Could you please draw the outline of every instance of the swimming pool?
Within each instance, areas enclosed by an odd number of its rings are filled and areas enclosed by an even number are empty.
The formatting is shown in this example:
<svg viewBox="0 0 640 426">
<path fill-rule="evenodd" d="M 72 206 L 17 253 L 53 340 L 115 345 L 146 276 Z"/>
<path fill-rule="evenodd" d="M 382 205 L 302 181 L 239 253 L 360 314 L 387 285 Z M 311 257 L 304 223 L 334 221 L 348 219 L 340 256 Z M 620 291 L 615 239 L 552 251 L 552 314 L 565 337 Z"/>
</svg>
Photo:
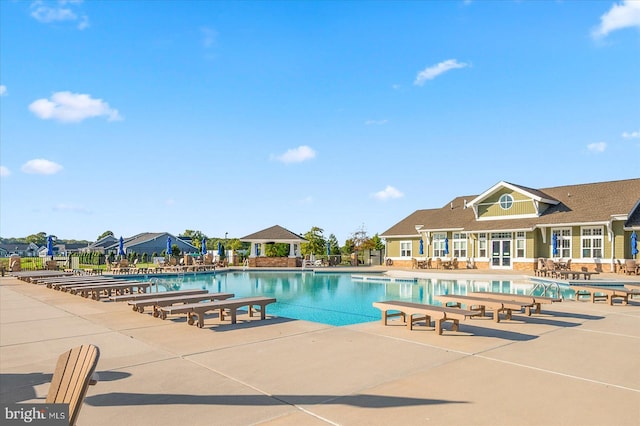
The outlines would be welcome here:
<svg viewBox="0 0 640 426">
<path fill-rule="evenodd" d="M 456 280 L 410 279 L 391 278 L 376 274 L 326 273 L 303 272 L 231 271 L 215 274 L 187 274 L 176 276 L 150 277 L 153 281 L 157 280 L 159 291 L 186 289 L 205 289 L 211 292 L 225 292 L 234 293 L 236 298 L 262 295 L 276 298 L 277 302 L 267 308 L 268 314 L 338 326 L 381 320 L 381 312 L 372 306 L 372 302 L 386 300 L 401 300 L 419 303 L 440 304 L 433 297 L 437 294 L 465 294 L 469 291 L 488 291 L 515 292 L 521 294 L 529 294 L 534 285 L 531 281 L 460 279 Z"/>
</svg>

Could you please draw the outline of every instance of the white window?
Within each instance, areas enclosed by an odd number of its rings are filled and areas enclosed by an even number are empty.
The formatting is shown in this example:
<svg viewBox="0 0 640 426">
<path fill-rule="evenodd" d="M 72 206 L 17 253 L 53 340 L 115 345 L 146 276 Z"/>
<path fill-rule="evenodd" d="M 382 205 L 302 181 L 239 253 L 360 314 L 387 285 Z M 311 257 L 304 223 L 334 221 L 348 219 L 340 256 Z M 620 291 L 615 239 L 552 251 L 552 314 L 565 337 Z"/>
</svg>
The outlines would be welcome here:
<svg viewBox="0 0 640 426">
<path fill-rule="evenodd" d="M 410 241 L 401 241 L 400 244 L 400 256 L 403 257 L 411 257 L 412 255 L 412 242 Z"/>
<path fill-rule="evenodd" d="M 499 205 L 503 210 L 507 210 L 511 208 L 514 200 L 512 196 L 508 194 L 504 194 L 500 197 L 499 201 Z"/>
<path fill-rule="evenodd" d="M 453 233 L 453 257 L 460 258 L 467 258 L 467 233 Z"/>
<path fill-rule="evenodd" d="M 586 228 L 584 226 L 581 230 L 581 236 L 582 258 L 602 258 L 603 254 L 603 227 L 590 227 Z"/>
<path fill-rule="evenodd" d="M 433 233 L 433 257 L 442 257 L 446 256 L 445 249 L 445 245 L 446 233 Z"/>
<path fill-rule="evenodd" d="M 525 232 L 521 231 L 520 231 L 516 233 L 516 244 L 515 257 L 518 258 L 524 258 L 526 255 L 526 245 Z"/>
<path fill-rule="evenodd" d="M 553 257 L 567 258 L 571 258 L 571 228 L 558 228 L 552 230 L 552 240 L 550 244 L 550 256 Z M 557 235 L 557 254 L 553 254 L 553 235 Z"/>
<path fill-rule="evenodd" d="M 487 238 L 486 233 L 481 233 L 479 234 L 478 245 L 478 256 L 482 258 L 487 257 Z"/>
</svg>

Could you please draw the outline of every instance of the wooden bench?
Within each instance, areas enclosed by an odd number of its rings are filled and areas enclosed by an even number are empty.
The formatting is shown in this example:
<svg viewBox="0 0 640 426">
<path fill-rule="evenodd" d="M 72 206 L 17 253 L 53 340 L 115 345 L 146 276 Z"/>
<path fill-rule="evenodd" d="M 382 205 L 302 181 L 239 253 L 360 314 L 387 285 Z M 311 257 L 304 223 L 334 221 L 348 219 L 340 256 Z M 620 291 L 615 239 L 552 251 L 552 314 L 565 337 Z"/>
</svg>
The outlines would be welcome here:
<svg viewBox="0 0 640 426">
<path fill-rule="evenodd" d="M 187 290 L 164 291 L 158 292 L 140 293 L 120 295 L 114 295 L 109 297 L 110 300 L 118 302 L 122 301 L 126 301 L 141 300 L 159 298 L 166 297 L 183 296 L 197 294 L 203 294 L 208 293 L 208 290 L 198 289 L 185 289 Z"/>
<path fill-rule="evenodd" d="M 541 312 L 541 304 L 549 304 L 562 301 L 562 299 L 558 297 L 548 297 L 528 295 L 522 295 L 509 293 L 491 292 L 471 292 L 466 295 L 476 297 L 488 297 L 494 299 L 516 301 L 520 302 L 531 303 L 534 308 L 533 313 L 538 314 Z M 525 311 L 527 315 L 531 315 L 531 309 L 529 306 L 525 306 Z"/>
<path fill-rule="evenodd" d="M 504 313 L 506 319 L 511 320 L 513 310 L 520 311 L 528 307 L 530 312 L 530 308 L 535 307 L 534 303 L 528 302 L 511 301 L 492 298 L 479 297 L 459 295 L 436 295 L 435 298 L 446 306 L 461 307 L 466 305 L 468 309 L 480 311 L 484 317 L 487 309 L 493 311 L 493 318 L 495 322 L 500 322 L 500 313 Z M 449 305 L 450 302 L 454 305 Z"/>
<path fill-rule="evenodd" d="M 224 321 L 225 311 L 227 311 L 231 318 L 231 323 L 235 324 L 237 320 L 237 310 L 242 307 L 248 307 L 249 315 L 252 318 L 254 309 L 260 312 L 262 321 L 266 318 L 266 305 L 277 302 L 275 298 L 265 297 L 257 296 L 259 297 L 250 297 L 200 303 L 189 304 L 177 306 L 160 307 L 160 318 L 165 319 L 167 315 L 184 313 L 187 314 L 188 324 L 192 326 L 195 322 L 200 329 L 204 326 L 204 316 L 207 312 L 218 310 L 220 319 Z M 260 306 L 259 310 L 256 306 Z"/>
<path fill-rule="evenodd" d="M 139 300 L 133 300 L 128 302 L 132 309 L 140 313 L 144 313 L 145 307 L 153 306 L 153 317 L 160 317 L 160 308 L 170 306 L 191 304 L 205 301 L 224 300 L 236 296 L 232 293 L 207 293 L 184 295 L 169 297 L 164 297 Z"/>
<path fill-rule="evenodd" d="M 435 329 L 438 335 L 442 335 L 443 330 L 442 325 L 448 321 L 452 322 L 452 331 L 459 331 L 459 321 L 482 314 L 478 311 L 466 310 L 454 308 L 400 301 L 384 301 L 380 302 L 373 302 L 373 306 L 382 311 L 382 323 L 386 326 L 389 318 L 400 316 L 411 331 L 415 322 L 426 320 L 427 326 L 431 326 L 432 319 L 435 324 Z M 389 311 L 398 311 L 390 314 Z"/>
<path fill-rule="evenodd" d="M 590 296 L 591 302 L 594 303 L 598 300 L 606 300 L 609 305 L 613 305 L 613 299 L 621 299 L 622 304 L 624 305 L 628 304 L 628 300 L 630 296 L 637 294 L 634 290 L 630 290 L 625 288 L 615 288 L 600 286 L 574 285 L 570 285 L 570 288 L 575 291 L 576 300 L 580 300 L 580 296 Z"/>
<path fill-rule="evenodd" d="M 71 288 L 70 291 L 73 294 L 78 294 L 83 297 L 87 298 L 90 297 L 94 300 L 100 300 L 103 294 L 108 297 L 114 292 L 117 294 L 134 293 L 134 288 L 136 293 L 146 293 L 151 286 L 151 282 L 145 282 L 129 281 L 131 282 L 119 283 L 108 283 L 96 285 L 75 287 Z"/>
<path fill-rule="evenodd" d="M 56 366 L 45 402 L 52 404 L 69 404 L 69 425 L 75 425 L 81 408 L 89 386 L 96 383 L 93 377 L 98 361 L 100 353 L 98 348 L 93 345 L 83 345 L 73 348 L 59 356 Z"/>
</svg>

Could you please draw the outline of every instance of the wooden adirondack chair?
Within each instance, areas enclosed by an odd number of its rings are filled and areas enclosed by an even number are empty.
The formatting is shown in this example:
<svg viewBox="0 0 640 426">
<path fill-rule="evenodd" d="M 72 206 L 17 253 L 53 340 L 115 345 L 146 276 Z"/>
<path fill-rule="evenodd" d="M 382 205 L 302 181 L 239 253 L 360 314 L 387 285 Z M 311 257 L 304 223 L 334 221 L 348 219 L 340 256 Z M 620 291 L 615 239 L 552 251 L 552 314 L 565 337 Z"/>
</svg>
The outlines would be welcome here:
<svg viewBox="0 0 640 426">
<path fill-rule="evenodd" d="M 88 344 L 73 348 L 63 354 L 59 357 L 46 400 L 46 403 L 64 403 L 69 404 L 69 426 L 75 425 L 89 385 L 95 384 L 97 381 L 93 377 L 99 358 L 99 348 L 93 345 Z"/>
</svg>

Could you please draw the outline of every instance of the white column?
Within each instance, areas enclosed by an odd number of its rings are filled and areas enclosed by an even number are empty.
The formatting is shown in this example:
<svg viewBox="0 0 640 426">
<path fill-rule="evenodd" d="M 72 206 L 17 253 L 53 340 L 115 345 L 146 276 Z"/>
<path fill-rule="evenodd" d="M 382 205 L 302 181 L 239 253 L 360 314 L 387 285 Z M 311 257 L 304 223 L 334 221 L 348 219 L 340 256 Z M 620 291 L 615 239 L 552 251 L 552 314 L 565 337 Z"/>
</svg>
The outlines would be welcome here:
<svg viewBox="0 0 640 426">
<path fill-rule="evenodd" d="M 267 256 L 266 255 L 266 243 L 262 242 L 264 243 L 261 243 L 261 252 L 260 256 L 263 257 Z"/>
<path fill-rule="evenodd" d="M 296 257 L 295 249 L 295 245 L 294 242 L 290 242 L 290 246 L 289 257 Z"/>
</svg>

